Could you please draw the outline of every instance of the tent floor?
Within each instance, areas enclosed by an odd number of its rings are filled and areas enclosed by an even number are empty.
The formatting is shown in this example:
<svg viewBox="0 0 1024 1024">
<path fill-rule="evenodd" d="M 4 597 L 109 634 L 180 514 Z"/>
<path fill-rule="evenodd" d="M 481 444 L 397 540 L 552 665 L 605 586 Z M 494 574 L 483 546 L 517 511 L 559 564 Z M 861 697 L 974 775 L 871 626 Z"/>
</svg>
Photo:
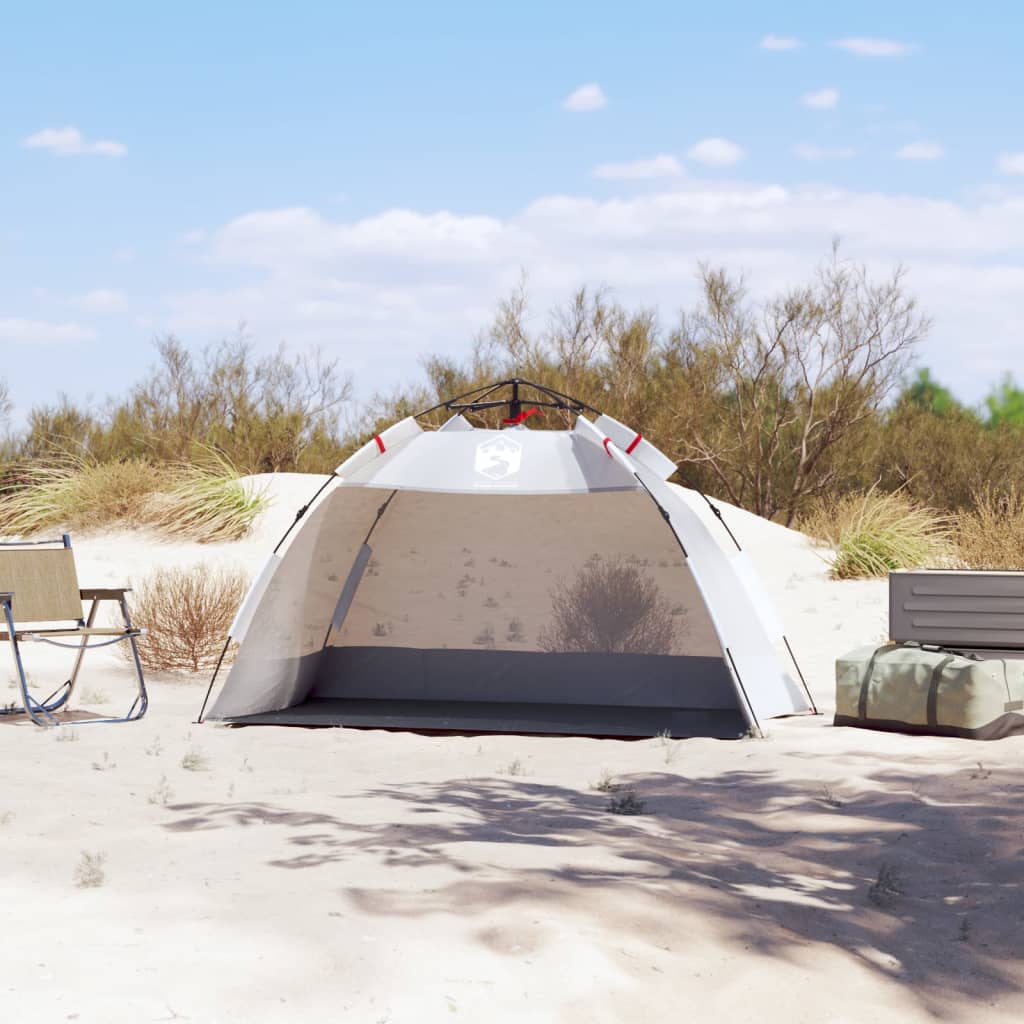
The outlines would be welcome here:
<svg viewBox="0 0 1024 1024">
<path fill-rule="evenodd" d="M 409 730 L 640 737 L 651 737 L 667 732 L 674 737 L 738 738 L 747 734 L 747 725 L 738 709 L 685 709 L 528 703 L 462 702 L 333 699 L 314 698 L 288 709 L 224 719 L 226 723 L 236 725 L 289 725 L 321 727 L 336 726 Z"/>
</svg>

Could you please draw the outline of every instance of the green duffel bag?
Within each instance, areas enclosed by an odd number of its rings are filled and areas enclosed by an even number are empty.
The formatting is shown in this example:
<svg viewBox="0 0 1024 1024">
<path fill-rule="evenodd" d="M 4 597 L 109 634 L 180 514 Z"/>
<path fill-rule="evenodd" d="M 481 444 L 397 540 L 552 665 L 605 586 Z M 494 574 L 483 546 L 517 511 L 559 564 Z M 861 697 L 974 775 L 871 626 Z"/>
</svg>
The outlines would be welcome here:
<svg viewBox="0 0 1024 1024">
<path fill-rule="evenodd" d="M 983 659 L 967 653 L 914 644 L 889 644 L 882 647 L 861 647 L 836 660 L 836 705 L 835 724 L 884 730 L 990 740 L 1024 733 L 1024 659 Z"/>
</svg>

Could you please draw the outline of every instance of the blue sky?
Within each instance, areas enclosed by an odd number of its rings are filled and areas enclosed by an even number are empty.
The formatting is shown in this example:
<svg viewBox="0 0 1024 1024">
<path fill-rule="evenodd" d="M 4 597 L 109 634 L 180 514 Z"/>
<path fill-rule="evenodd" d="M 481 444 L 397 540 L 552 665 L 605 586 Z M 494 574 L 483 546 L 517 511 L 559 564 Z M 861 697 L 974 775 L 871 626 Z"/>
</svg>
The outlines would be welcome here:
<svg viewBox="0 0 1024 1024">
<path fill-rule="evenodd" d="M 746 271 L 755 293 L 806 277 L 839 234 L 846 255 L 881 272 L 899 261 L 935 326 L 919 357 L 971 401 L 1017 361 L 1024 318 L 1024 129 L 1020 114 L 1024 13 L 1014 4 L 890 3 L 855 6 L 809 4 L 365 4 L 36 4 L 7 8 L 0 33 L 0 352 L 20 415 L 63 390 L 79 400 L 122 391 L 152 359 L 152 337 L 170 330 L 195 347 L 231 333 L 242 320 L 257 346 L 322 347 L 352 372 L 361 395 L 413 377 L 424 352 L 462 353 L 524 267 L 538 313 L 580 283 L 608 284 L 622 301 L 659 307 L 666 322 L 692 299 L 698 258 Z"/>
</svg>

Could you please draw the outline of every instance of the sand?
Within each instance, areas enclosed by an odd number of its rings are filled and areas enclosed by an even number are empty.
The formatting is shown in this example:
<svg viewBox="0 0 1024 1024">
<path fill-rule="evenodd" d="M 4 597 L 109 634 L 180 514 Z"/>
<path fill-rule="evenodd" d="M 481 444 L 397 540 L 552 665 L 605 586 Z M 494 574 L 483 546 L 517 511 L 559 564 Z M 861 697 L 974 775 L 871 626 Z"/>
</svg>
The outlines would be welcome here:
<svg viewBox="0 0 1024 1024">
<path fill-rule="evenodd" d="M 734 510 L 727 517 L 772 594 L 824 715 L 772 721 L 767 740 L 625 741 L 546 737 L 430 737 L 373 731 L 195 726 L 206 679 L 152 678 L 149 716 L 138 724 L 39 730 L 26 723 L 0 726 L 0 985 L 4 1021 L 240 1021 L 476 1022 L 763 1021 L 796 1022 L 1019 1021 L 1024 1015 L 1023 737 L 987 743 L 832 728 L 832 661 L 841 651 L 885 636 L 885 583 L 827 581 L 824 562 L 801 535 Z M 254 573 L 295 510 L 317 488 L 317 478 L 279 477 L 265 481 L 275 502 L 251 539 L 231 545 L 166 544 L 131 532 L 77 539 L 81 583 L 96 586 L 141 578 L 156 565 L 233 562 Z M 88 658 L 81 688 L 110 711 L 130 701 L 130 674 L 117 656 L 100 650 Z M 635 790 L 647 813 L 629 817 L 607 813 L 608 795 L 591 787 L 606 773 Z M 102 885 L 81 888 L 73 876 L 85 853 L 103 855 Z M 58 652 L 31 647 L 28 668 L 39 680 L 61 671 Z"/>
</svg>

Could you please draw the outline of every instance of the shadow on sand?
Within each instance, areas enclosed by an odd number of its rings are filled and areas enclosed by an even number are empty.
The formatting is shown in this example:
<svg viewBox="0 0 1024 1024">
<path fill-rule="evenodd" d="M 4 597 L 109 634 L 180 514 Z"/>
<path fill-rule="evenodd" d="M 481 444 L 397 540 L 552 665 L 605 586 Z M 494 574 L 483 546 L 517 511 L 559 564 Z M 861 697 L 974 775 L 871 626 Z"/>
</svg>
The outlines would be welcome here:
<svg viewBox="0 0 1024 1024">
<path fill-rule="evenodd" d="M 284 871 L 372 861 L 393 868 L 390 889 L 345 886 L 355 870 L 342 875 L 343 892 L 364 913 L 414 918 L 430 914 L 481 915 L 503 906 L 511 918 L 525 920 L 541 906 L 640 941 L 678 950 L 706 939 L 751 954 L 795 960 L 811 944 L 827 944 L 912 990 L 929 1013 L 945 1017 L 951 999 L 988 1002 L 1022 990 L 1024 967 L 1023 777 L 1004 771 L 948 771 L 924 776 L 893 770 L 864 775 L 837 793 L 813 781 L 779 781 L 771 772 L 731 771 L 709 780 L 668 772 L 623 777 L 645 803 L 647 814 L 628 818 L 607 812 L 608 795 L 514 778 L 482 778 L 391 786 L 337 799 L 338 814 L 297 812 L 265 803 L 190 804 L 171 807 L 180 817 L 166 826 L 175 831 L 243 828 L 253 824 L 282 828 L 293 854 L 270 862 Z M 369 824 L 343 811 L 346 800 L 377 799 L 386 817 Z"/>
</svg>

